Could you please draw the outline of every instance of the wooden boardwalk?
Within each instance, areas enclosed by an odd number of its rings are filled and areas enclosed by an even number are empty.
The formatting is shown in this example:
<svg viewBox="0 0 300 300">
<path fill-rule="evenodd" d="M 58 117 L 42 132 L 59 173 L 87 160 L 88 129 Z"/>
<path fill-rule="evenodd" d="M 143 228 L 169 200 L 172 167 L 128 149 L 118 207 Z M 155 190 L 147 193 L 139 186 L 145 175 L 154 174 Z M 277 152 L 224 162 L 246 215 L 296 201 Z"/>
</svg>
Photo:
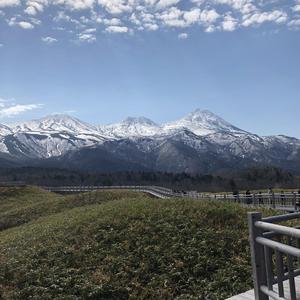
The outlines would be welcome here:
<svg viewBox="0 0 300 300">
<path fill-rule="evenodd" d="M 254 290 L 253 289 L 248 291 L 232 297 L 225 300 L 255 300 L 254 294 Z M 285 281 L 284 282 L 284 292 L 285 298 L 283 299 L 291 299 L 290 295 L 289 281 L 287 280 Z M 296 277 L 295 278 L 296 294 L 297 300 L 300 300 L 300 276 Z M 273 287 L 274 292 L 278 293 L 278 286 L 276 283 Z"/>
<path fill-rule="evenodd" d="M 163 199 L 173 197 L 172 190 L 166 188 L 153 186 L 63 186 L 61 187 L 42 187 L 45 189 L 51 192 L 62 193 L 74 193 L 89 192 L 99 190 L 113 190 L 117 189 L 128 190 L 139 192 L 143 192 L 151 195 L 155 197 Z"/>
<path fill-rule="evenodd" d="M 272 194 L 272 199 L 270 199 L 270 194 L 261 194 L 258 196 L 254 194 L 250 197 L 241 193 L 238 197 L 232 194 L 223 194 L 201 193 L 194 191 L 176 191 L 168 188 L 157 186 L 60 186 L 54 187 L 40 186 L 43 188 L 51 192 L 64 193 L 74 193 L 87 192 L 99 190 L 125 189 L 134 191 L 147 193 L 159 198 L 169 198 L 173 197 L 180 198 L 190 198 L 200 200 L 212 200 L 234 202 L 249 208 L 262 207 L 270 208 L 287 212 L 293 212 L 298 209 L 295 203 L 299 202 L 300 207 L 300 194 L 292 193 L 286 193 L 284 197 L 279 193 Z"/>
</svg>

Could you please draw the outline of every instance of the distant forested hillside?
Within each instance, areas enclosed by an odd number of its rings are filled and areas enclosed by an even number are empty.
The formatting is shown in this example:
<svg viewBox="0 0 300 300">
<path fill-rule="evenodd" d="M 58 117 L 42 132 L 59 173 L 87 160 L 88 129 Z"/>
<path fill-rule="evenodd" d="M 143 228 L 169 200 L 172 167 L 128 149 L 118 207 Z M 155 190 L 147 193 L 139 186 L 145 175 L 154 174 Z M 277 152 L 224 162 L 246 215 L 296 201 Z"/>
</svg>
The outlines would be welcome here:
<svg viewBox="0 0 300 300">
<path fill-rule="evenodd" d="M 145 172 L 141 171 L 137 172 L 132 171 L 109 173 L 96 173 L 80 172 L 60 169 L 40 168 L 4 168 L 0 169 L 0 181 L 24 181 L 28 184 L 53 186 L 66 185 L 158 185 L 177 189 L 207 191 L 232 191 L 248 189 L 265 189 L 270 187 L 277 188 L 300 188 L 300 177 L 289 172 L 276 168 L 271 167 L 261 168 L 253 168 L 240 171 L 230 172 L 215 174 L 197 174 L 157 172 Z"/>
</svg>

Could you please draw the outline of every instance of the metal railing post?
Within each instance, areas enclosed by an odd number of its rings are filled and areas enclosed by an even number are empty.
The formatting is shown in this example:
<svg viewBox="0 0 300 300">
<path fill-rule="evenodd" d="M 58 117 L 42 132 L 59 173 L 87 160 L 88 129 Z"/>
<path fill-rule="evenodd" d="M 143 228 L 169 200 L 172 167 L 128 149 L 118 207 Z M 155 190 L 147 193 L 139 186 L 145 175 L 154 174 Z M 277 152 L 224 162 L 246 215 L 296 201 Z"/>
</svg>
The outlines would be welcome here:
<svg viewBox="0 0 300 300">
<path fill-rule="evenodd" d="M 262 220 L 262 214 L 258 212 L 249 212 L 248 216 L 249 236 L 252 268 L 252 273 L 254 285 L 255 300 L 268 300 L 268 296 L 261 292 L 260 288 L 262 285 L 266 286 L 267 284 L 266 275 L 266 271 L 264 257 L 264 247 L 256 242 L 256 237 L 262 237 L 262 230 L 255 226 L 255 222 Z"/>
</svg>

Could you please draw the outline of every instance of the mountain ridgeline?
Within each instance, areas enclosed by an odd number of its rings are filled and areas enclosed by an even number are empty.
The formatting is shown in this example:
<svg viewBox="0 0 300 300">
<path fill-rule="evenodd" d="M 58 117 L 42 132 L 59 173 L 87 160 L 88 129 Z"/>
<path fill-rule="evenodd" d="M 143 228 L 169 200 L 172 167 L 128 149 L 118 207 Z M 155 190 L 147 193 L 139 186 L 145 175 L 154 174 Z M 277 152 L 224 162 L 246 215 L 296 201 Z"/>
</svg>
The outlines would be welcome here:
<svg viewBox="0 0 300 300">
<path fill-rule="evenodd" d="M 204 110 L 196 110 L 179 120 L 164 124 L 158 124 L 144 117 L 134 118 L 128 118 L 117 124 L 98 126 L 91 125 L 66 115 L 51 115 L 38 120 L 25 122 L 12 126 L 0 125 L 0 165 L 5 168 L 26 166 L 60 168 L 75 170 L 100 172 L 143 171 L 154 171 L 178 173 L 200 173 L 204 174 L 236 170 L 259 166 L 273 166 L 300 173 L 300 140 L 282 135 L 272 136 L 261 136 L 240 129 L 224 120 L 211 112 Z"/>
</svg>

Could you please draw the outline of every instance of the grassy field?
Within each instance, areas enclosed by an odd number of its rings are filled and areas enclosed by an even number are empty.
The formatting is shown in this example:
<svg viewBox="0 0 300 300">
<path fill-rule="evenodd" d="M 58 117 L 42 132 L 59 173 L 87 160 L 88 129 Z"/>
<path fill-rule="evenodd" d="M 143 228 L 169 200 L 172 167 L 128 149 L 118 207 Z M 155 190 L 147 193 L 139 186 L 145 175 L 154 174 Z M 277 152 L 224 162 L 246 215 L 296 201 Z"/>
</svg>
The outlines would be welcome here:
<svg viewBox="0 0 300 300">
<path fill-rule="evenodd" d="M 151 299 L 213 299 L 220 300 L 251 288 L 251 272 L 247 237 L 246 210 L 236 204 L 190 200 L 166 200 L 156 199 L 144 194 L 122 191 L 111 191 L 77 195 L 62 196 L 31 187 L 0 190 L 0 299 Z"/>
</svg>

